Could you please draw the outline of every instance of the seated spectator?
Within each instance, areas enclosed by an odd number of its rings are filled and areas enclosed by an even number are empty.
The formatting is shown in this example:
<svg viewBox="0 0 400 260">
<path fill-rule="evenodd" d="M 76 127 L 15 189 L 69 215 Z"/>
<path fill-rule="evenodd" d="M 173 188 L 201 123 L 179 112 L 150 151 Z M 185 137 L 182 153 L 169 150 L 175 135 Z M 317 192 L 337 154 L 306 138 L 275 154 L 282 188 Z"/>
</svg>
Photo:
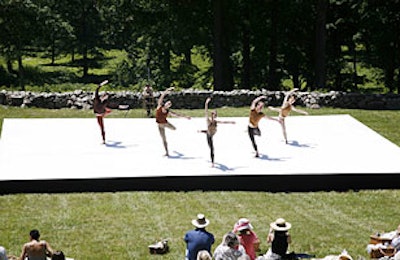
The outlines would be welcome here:
<svg viewBox="0 0 400 260">
<path fill-rule="evenodd" d="M 184 241 L 186 242 L 186 249 L 185 260 L 196 260 L 198 252 L 202 250 L 206 250 L 211 255 L 211 247 L 214 242 L 214 236 L 205 229 L 209 224 L 211 222 L 202 214 L 198 214 L 196 219 L 192 220 L 192 223 L 196 228 L 187 232 L 184 237 Z"/>
<path fill-rule="evenodd" d="M 233 233 L 237 233 L 238 232 L 239 241 L 241 245 L 243 245 L 247 255 L 248 255 L 251 260 L 254 260 L 256 257 L 256 252 L 259 251 L 259 246 L 260 242 L 258 237 L 254 231 L 253 232 L 253 227 L 250 222 L 247 218 L 240 218 L 234 226 Z"/>
<path fill-rule="evenodd" d="M 392 257 L 393 256 L 398 252 L 400 251 L 400 224 L 395 231 L 387 232 L 382 234 L 378 234 L 373 238 L 377 239 L 375 244 L 371 243 L 367 245 L 367 251 L 370 255 L 371 257 L 376 258 L 382 257 L 384 256 L 388 256 Z"/>
<path fill-rule="evenodd" d="M 241 245 L 240 244 L 238 236 L 234 233 L 232 232 L 228 232 L 230 233 L 225 234 L 223 238 L 222 243 L 218 245 L 214 252 L 213 256 L 215 260 L 223 260 L 228 259 L 235 260 L 239 260 L 241 259 L 246 260 L 250 259 L 245 250 L 243 246 Z"/>
<path fill-rule="evenodd" d="M 275 222 L 270 223 L 270 229 L 269 234 L 266 242 L 271 244 L 270 248 L 264 256 L 264 259 L 279 260 L 286 256 L 287 254 L 288 247 L 291 242 L 291 237 L 288 231 L 291 227 L 291 223 L 287 222 L 283 218 L 278 218 Z"/>
<path fill-rule="evenodd" d="M 0 260 L 5 260 L 9 259 L 7 257 L 6 249 L 4 247 L 0 246 Z"/>
<path fill-rule="evenodd" d="M 40 234 L 38 230 L 34 229 L 35 230 L 30 231 L 30 242 L 25 243 L 22 249 L 22 252 L 20 256 L 19 260 L 25 260 L 26 257 L 29 260 L 46 260 L 46 256 L 52 257 L 53 253 L 53 250 L 47 242 L 43 240 L 39 240 L 40 236 Z"/>
</svg>

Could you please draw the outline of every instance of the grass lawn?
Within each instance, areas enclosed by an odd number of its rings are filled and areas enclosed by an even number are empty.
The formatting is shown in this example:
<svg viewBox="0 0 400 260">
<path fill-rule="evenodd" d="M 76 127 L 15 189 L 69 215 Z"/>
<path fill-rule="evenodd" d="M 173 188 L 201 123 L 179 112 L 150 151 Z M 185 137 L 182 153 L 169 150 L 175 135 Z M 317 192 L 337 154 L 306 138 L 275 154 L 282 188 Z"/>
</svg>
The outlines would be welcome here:
<svg viewBox="0 0 400 260">
<path fill-rule="evenodd" d="M 9 254 L 19 255 L 23 244 L 27 241 L 29 231 L 34 228 L 40 229 L 43 239 L 47 240 L 54 248 L 63 250 L 67 255 L 76 259 L 183 259 L 185 244 L 182 239 L 186 231 L 192 229 L 191 220 L 200 212 L 205 214 L 212 222 L 207 229 L 215 235 L 216 241 L 213 249 L 219 244 L 224 233 L 231 230 L 236 220 L 243 216 L 249 218 L 261 240 L 261 249 L 264 253 L 268 248 L 266 240 L 270 222 L 281 216 L 292 223 L 292 243 L 289 249 L 298 252 L 314 254 L 320 257 L 330 254 L 337 254 L 346 248 L 354 258 L 368 258 L 365 248 L 372 233 L 393 230 L 399 225 L 398 210 L 396 205 L 400 196 L 400 190 L 360 190 L 362 191 L 334 192 L 276 193 L 235 191 L 229 192 L 131 192 L 99 193 L 43 194 L 17 194 L 0 196 L 1 211 L 0 244 L 6 247 Z M 334 114 L 349 114 L 400 146 L 400 136 L 398 132 L 398 122 L 400 122 L 400 111 L 372 111 L 323 108 L 319 110 L 307 110 L 311 115 Z M 25 109 L 9 107 L 0 107 L 0 125 L 3 118 L 16 117 L 20 118 L 93 117 L 92 111 L 82 110 L 69 110 Z M 169 239 L 171 252 L 163 256 L 153 256 L 149 254 L 147 246 L 163 238 Z M 218 110 L 220 117 L 231 116 L 247 116 L 249 108 L 222 108 Z M 203 110 L 184 110 L 178 111 L 193 116 L 203 116 Z M 144 117 L 143 110 L 132 110 L 126 116 L 131 117 Z M 110 117 L 124 117 L 126 112 L 114 110 Z"/>
</svg>

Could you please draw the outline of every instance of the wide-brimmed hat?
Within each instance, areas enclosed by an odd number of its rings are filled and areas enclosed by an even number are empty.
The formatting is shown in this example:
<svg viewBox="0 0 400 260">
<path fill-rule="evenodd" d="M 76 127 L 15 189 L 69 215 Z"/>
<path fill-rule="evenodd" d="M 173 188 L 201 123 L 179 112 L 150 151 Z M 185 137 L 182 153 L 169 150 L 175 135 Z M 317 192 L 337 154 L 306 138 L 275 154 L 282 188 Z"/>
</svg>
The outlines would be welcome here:
<svg viewBox="0 0 400 260">
<path fill-rule="evenodd" d="M 348 254 L 349 253 L 345 250 L 344 249 L 340 255 L 339 254 L 337 259 L 340 260 L 353 260 L 353 258 Z"/>
<path fill-rule="evenodd" d="M 193 219 L 192 222 L 193 225 L 198 228 L 203 228 L 209 225 L 210 221 L 209 220 L 205 218 L 204 214 L 198 214 L 197 217 L 197 219 Z"/>
<path fill-rule="evenodd" d="M 290 229 L 291 227 L 291 223 L 285 221 L 285 219 L 281 218 L 279 218 L 270 224 L 270 226 L 271 228 L 276 231 L 286 231 Z"/>
<path fill-rule="evenodd" d="M 247 218 L 242 218 L 240 219 L 239 219 L 236 223 L 234 227 L 234 231 L 236 232 L 237 231 L 248 230 L 252 230 L 253 228 L 253 227 L 250 222 Z"/>
</svg>

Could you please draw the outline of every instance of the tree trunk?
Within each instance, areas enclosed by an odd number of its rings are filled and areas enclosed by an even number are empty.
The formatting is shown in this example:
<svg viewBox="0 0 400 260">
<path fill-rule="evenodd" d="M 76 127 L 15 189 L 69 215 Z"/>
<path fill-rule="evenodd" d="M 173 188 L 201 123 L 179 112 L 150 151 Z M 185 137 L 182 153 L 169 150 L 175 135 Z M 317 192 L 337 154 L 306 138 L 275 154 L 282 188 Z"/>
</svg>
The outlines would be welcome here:
<svg viewBox="0 0 400 260">
<path fill-rule="evenodd" d="M 188 49 L 185 49 L 184 53 L 185 59 L 185 63 L 188 65 L 192 65 L 191 52 L 191 48 L 186 48 Z"/>
<path fill-rule="evenodd" d="M 11 74 L 17 74 L 17 73 L 13 68 L 12 61 L 8 59 L 7 60 L 7 71 Z"/>
<path fill-rule="evenodd" d="M 279 89 L 278 84 L 279 86 L 279 79 L 276 72 L 277 72 L 277 68 L 278 62 L 277 64 L 278 44 L 278 31 L 277 29 L 278 25 L 278 21 L 279 13 L 278 6 L 277 4 L 273 6 L 273 10 L 271 10 L 271 30 L 270 37 L 269 60 L 269 66 L 267 84 L 269 90 L 277 90 Z"/>
<path fill-rule="evenodd" d="M 83 69 L 83 77 L 87 77 L 88 75 L 89 66 L 88 63 L 88 55 L 87 46 L 85 43 L 85 47 L 84 45 L 82 56 L 83 56 L 83 65 L 82 63 Z"/>
<path fill-rule="evenodd" d="M 54 35 L 52 35 L 51 48 L 51 65 L 54 65 L 55 61 L 55 39 Z"/>
<path fill-rule="evenodd" d="M 251 68 L 250 47 L 250 26 L 249 7 L 249 3 L 245 1 L 243 4 L 244 5 L 242 11 L 242 43 L 243 49 L 242 53 L 243 57 L 242 80 L 242 88 L 246 89 L 250 89 L 251 79 L 250 80 L 251 74 Z"/>
<path fill-rule="evenodd" d="M 357 67 L 357 57 L 356 48 L 355 44 L 352 44 L 351 49 L 352 47 L 353 59 L 353 84 L 354 90 L 356 90 L 358 89 L 358 85 L 357 80 L 358 82 Z"/>
<path fill-rule="evenodd" d="M 21 91 L 25 91 L 24 74 L 24 69 L 21 55 L 19 55 L 18 60 L 18 75 L 19 83 L 21 90 Z"/>
<path fill-rule="evenodd" d="M 326 84 L 326 62 L 325 58 L 326 46 L 326 16 L 328 5 L 328 0 L 318 0 L 316 13 L 317 17 L 316 22 L 315 55 L 315 89 L 324 89 Z"/>
<path fill-rule="evenodd" d="M 213 64 L 214 86 L 214 90 L 228 91 L 233 89 L 233 84 L 232 67 L 230 63 L 229 52 L 229 46 L 227 36 L 227 29 L 225 22 L 225 15 L 224 10 L 228 10 L 225 7 L 225 0 L 213 0 L 214 22 L 214 55 Z"/>
</svg>

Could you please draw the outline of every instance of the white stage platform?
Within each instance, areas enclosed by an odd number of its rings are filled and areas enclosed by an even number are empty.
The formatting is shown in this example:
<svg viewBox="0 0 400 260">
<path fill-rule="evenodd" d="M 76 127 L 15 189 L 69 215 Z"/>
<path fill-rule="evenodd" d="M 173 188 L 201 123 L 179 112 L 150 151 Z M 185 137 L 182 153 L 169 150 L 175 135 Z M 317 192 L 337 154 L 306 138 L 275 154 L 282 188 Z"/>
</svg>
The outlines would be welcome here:
<svg viewBox="0 0 400 260">
<path fill-rule="evenodd" d="M 101 134 L 95 118 L 87 119 L 5 119 L 0 140 L 0 158 L 1 172 L 0 181 L 61 180 L 131 178 L 185 177 L 267 175 L 274 175 L 367 174 L 400 174 L 400 148 L 349 115 L 332 115 L 330 116 L 290 116 L 286 121 L 289 144 L 285 144 L 280 126 L 276 121 L 262 120 L 260 124 L 262 137 L 255 137 L 262 157 L 256 159 L 247 132 L 248 118 L 219 118 L 219 120 L 234 120 L 236 124 L 219 124 L 217 133 L 214 137 L 215 155 L 215 168 L 211 167 L 209 151 L 205 135 L 196 131 L 206 128 L 205 118 L 193 118 L 189 120 L 178 118 L 169 118 L 170 122 L 176 126 L 176 131 L 166 130 L 170 153 L 170 157 L 165 157 L 161 139 L 154 119 L 105 118 L 107 144 L 101 144 Z"/>
</svg>

